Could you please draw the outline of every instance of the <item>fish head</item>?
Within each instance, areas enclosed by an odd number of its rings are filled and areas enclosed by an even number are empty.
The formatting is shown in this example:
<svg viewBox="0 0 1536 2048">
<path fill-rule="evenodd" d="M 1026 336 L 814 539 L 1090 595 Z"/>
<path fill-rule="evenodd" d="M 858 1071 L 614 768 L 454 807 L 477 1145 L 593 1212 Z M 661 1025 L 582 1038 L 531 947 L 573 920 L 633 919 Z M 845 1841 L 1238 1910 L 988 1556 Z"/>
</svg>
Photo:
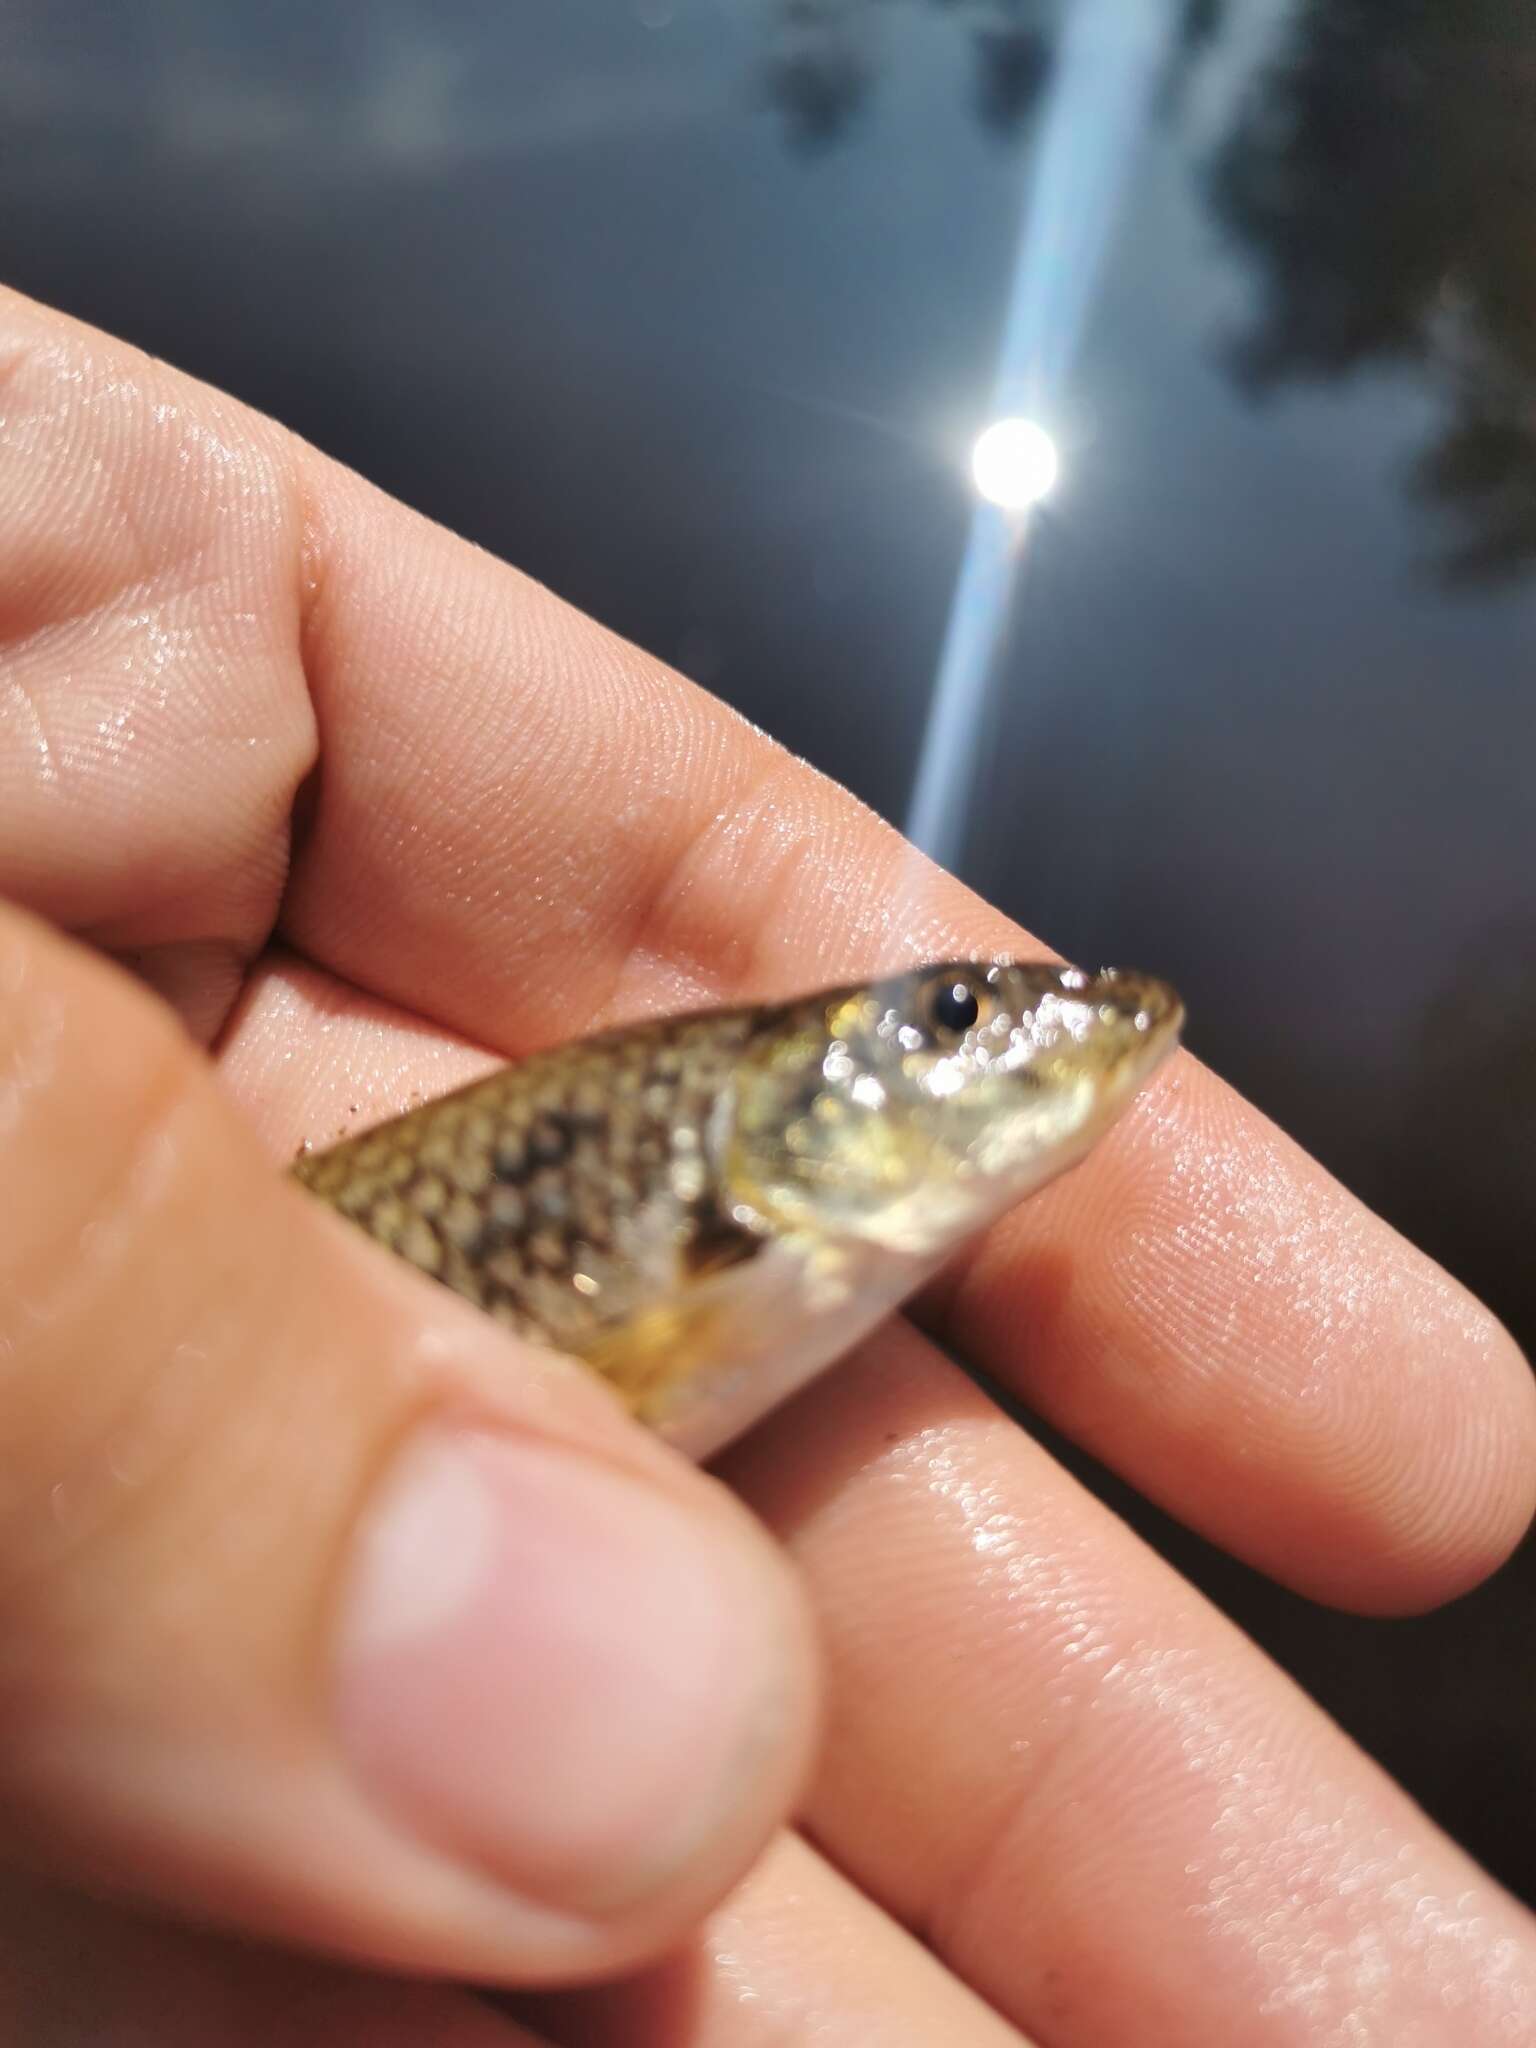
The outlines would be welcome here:
<svg viewBox="0 0 1536 2048">
<path fill-rule="evenodd" d="M 1125 970 L 1089 971 L 1053 963 L 973 960 L 944 963 L 814 997 L 765 1015 L 734 1089 L 724 1147 L 727 1182 L 743 1222 L 867 1241 L 921 1257 L 939 1256 L 1083 1156 L 1177 1042 L 1184 1010 L 1172 988 L 1149 976 Z"/>
</svg>

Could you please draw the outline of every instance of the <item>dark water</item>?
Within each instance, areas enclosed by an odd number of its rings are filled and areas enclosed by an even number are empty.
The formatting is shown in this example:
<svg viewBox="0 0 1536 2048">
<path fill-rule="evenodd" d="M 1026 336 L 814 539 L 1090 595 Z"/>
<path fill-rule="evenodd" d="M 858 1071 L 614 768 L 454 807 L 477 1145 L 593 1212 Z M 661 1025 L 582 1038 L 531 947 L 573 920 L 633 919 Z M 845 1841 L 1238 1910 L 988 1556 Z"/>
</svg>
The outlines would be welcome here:
<svg viewBox="0 0 1536 2048">
<path fill-rule="evenodd" d="M 1122 0 L 1143 49 L 1136 123 L 1071 125 L 1093 179 L 1065 191 L 1047 281 L 1066 304 L 1109 234 L 1053 404 L 1063 483 L 1036 522 L 989 671 L 983 769 L 964 804 L 962 872 L 1069 953 L 1142 959 L 1185 987 L 1197 1049 L 1536 1341 L 1536 9 L 1510 0 Z M 971 517 L 968 442 L 988 417 L 1038 146 L 1068 81 L 1074 0 L 605 0 L 230 4 L 16 0 L 0 19 L 0 273 L 231 388 L 696 676 L 894 817 L 904 814 Z M 1529 1554 L 1489 1590 L 1426 1622 L 1377 1626 L 1313 1613 L 1157 1524 L 1156 1535 L 1508 1881 L 1536 1899 L 1536 1571 Z"/>
</svg>

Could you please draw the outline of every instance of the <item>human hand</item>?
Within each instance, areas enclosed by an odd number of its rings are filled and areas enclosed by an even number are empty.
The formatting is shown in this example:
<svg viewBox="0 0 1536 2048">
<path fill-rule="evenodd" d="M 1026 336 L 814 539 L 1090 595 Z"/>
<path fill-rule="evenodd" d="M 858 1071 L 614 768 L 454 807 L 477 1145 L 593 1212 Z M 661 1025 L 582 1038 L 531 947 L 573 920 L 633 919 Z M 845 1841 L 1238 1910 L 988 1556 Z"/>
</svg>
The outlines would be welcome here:
<svg viewBox="0 0 1536 2048">
<path fill-rule="evenodd" d="M 774 1554 L 721 1492 L 634 1429 L 578 1369 L 530 1353 L 321 1213 L 271 1169 L 297 1143 L 611 1018 L 737 994 L 767 996 L 912 960 L 1027 948 L 1020 933 L 836 790 L 660 666 L 226 399 L 50 312 L 0 298 L 0 895 L 26 909 L 0 917 L 0 1320 L 7 1426 L 0 1452 L 0 1804 L 14 1858 L 0 1933 L 0 2013 L 29 2044 L 108 2038 L 490 2048 L 529 2039 L 746 2048 L 770 2041 L 1104 2044 L 1507 2043 L 1536 2026 L 1536 1929 L 1260 1655 L 943 1360 L 952 1345 L 1213 1539 L 1314 1596 L 1385 1612 L 1449 1597 L 1502 1559 L 1530 1514 L 1536 1405 L 1524 1363 L 1485 1313 L 1194 1062 L 1181 1057 L 1076 1175 L 1031 1201 L 919 1307 L 730 1454 L 727 1476 L 791 1548 L 817 1613 L 829 1671 L 827 1738 L 802 1818 L 698 1938 L 687 1933 L 790 1805 L 811 1725 L 810 1657 Z M 465 1992 L 390 1977 L 569 1982 L 659 1956 L 686 1938 L 694 1957 L 629 1984 L 496 2011 Z M 146 1904 L 340 1960 L 309 1961 L 145 1915 Z M 180 1012 L 184 1032 L 127 979 L 37 917 L 128 963 Z"/>
</svg>

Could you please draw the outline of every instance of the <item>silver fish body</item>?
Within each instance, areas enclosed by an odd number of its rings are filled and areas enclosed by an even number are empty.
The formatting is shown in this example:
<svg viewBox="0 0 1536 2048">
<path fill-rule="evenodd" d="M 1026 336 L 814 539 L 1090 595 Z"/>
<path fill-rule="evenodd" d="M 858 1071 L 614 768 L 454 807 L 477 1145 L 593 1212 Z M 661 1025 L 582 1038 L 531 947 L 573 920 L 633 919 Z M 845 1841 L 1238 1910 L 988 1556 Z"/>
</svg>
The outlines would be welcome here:
<svg viewBox="0 0 1536 2048">
<path fill-rule="evenodd" d="M 1183 1011 L 1171 988 L 1146 976 L 1033 963 L 956 961 L 778 1004 L 700 1012 L 626 1027 L 527 1058 L 361 1135 L 296 1161 L 295 1177 L 378 1240 L 527 1338 L 576 1355 L 602 1373 L 638 1415 L 695 1457 L 705 1457 L 846 1350 L 1000 1213 L 1082 1157 L 1176 1041 Z"/>
</svg>

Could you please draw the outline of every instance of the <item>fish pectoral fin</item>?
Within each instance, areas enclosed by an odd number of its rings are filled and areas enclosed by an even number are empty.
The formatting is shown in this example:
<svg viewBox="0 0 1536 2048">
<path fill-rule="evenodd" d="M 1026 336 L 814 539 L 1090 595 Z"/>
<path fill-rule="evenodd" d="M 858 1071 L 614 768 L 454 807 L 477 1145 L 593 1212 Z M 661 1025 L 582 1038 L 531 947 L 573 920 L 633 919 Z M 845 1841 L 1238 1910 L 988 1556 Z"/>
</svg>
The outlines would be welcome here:
<svg viewBox="0 0 1536 2048">
<path fill-rule="evenodd" d="M 674 1299 L 644 1307 L 582 1348 L 581 1356 L 607 1379 L 640 1420 L 658 1422 L 674 1396 L 705 1363 L 720 1364 L 730 1325 L 727 1299 L 730 1289 L 715 1284 L 764 1250 L 765 1238 L 739 1224 L 711 1204 L 695 1210 L 688 1235 L 679 1250 L 679 1291 Z"/>
<path fill-rule="evenodd" d="M 705 1361 L 715 1358 L 724 1321 L 720 1304 L 703 1299 L 686 1300 L 650 1307 L 582 1349 L 581 1357 L 607 1380 L 638 1418 L 654 1422 Z"/>
</svg>

